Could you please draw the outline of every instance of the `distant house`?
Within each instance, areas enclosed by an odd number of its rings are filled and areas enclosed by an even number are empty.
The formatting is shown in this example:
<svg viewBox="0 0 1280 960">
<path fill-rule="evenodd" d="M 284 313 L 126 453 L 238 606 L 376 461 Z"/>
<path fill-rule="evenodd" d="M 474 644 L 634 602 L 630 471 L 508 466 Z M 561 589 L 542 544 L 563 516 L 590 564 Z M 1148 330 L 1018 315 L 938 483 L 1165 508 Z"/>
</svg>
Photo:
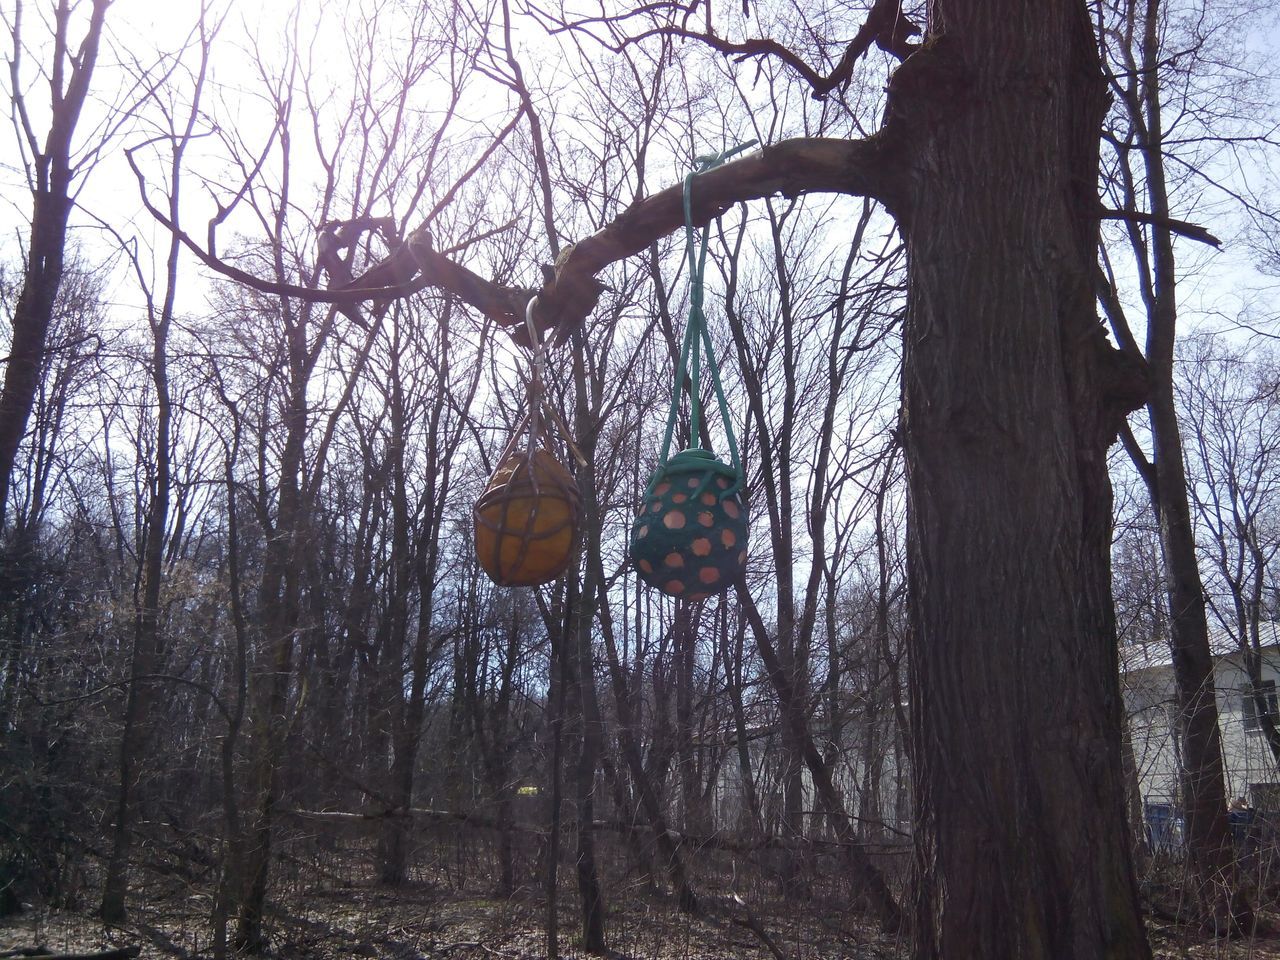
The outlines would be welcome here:
<svg viewBox="0 0 1280 960">
<path fill-rule="evenodd" d="M 1138 787 L 1149 837 L 1155 847 L 1177 845 L 1181 838 L 1181 826 L 1179 773 L 1182 754 L 1172 659 L 1167 643 L 1122 646 L 1120 650 L 1123 691 Z M 1257 705 L 1236 643 L 1222 632 L 1211 634 L 1218 713 L 1223 747 L 1227 798 L 1243 797 L 1251 808 L 1280 815 L 1280 771 L 1262 732 Z M 1280 623 L 1270 622 L 1262 627 L 1262 690 L 1269 714 L 1280 723 Z"/>
<path fill-rule="evenodd" d="M 845 746 L 831 765 L 832 777 L 848 811 L 856 816 L 859 829 L 881 840 L 884 847 L 910 835 L 910 791 L 905 756 L 905 743 L 897 733 L 894 712 L 885 710 L 873 725 L 851 721 L 844 730 Z M 715 763 L 714 782 L 708 792 L 709 827 L 713 832 L 748 833 L 756 827 L 752 824 L 734 731 L 723 731 L 716 735 L 701 735 L 695 743 L 703 765 Z M 747 728 L 747 756 L 759 808 L 760 826 L 769 835 L 782 835 L 782 780 L 787 758 L 781 739 L 780 723 L 758 722 Z M 804 831 L 822 831 L 825 821 L 809 769 L 800 769 Z M 683 822 L 685 814 L 679 808 L 680 793 L 671 789 L 673 822 Z M 767 718 L 765 711 L 759 711 L 758 720 Z M 819 721 L 811 728 L 822 729 Z"/>
</svg>

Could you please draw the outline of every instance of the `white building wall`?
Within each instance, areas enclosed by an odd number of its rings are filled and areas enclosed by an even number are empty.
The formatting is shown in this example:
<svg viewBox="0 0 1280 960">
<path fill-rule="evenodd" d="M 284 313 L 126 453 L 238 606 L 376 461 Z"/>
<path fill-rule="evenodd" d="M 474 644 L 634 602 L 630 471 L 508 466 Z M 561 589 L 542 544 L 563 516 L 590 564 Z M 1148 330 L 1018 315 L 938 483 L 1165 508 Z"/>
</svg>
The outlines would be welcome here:
<svg viewBox="0 0 1280 960">
<path fill-rule="evenodd" d="M 1124 697 L 1140 793 L 1144 802 L 1176 803 L 1179 791 L 1178 774 L 1181 764 L 1173 670 L 1171 664 L 1161 663 L 1128 670 L 1124 678 Z M 1247 677 L 1238 653 L 1215 658 L 1215 680 L 1228 797 L 1245 797 L 1253 806 L 1261 803 L 1254 785 L 1280 784 L 1280 773 L 1260 729 L 1247 729 L 1243 700 L 1247 687 Z M 1272 648 L 1264 653 L 1263 679 L 1280 683 L 1280 650 Z"/>
</svg>

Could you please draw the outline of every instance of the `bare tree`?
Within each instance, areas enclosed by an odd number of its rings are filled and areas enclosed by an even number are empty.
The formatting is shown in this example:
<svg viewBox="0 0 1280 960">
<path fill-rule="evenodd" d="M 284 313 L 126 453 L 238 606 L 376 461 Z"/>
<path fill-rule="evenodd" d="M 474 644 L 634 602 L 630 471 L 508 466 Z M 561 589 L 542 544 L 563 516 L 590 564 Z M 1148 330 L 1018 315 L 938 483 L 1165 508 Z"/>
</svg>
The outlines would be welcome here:
<svg viewBox="0 0 1280 960">
<path fill-rule="evenodd" d="M 139 550 L 139 574 L 134 589 L 134 621 L 130 676 L 120 748 L 120 780 L 114 816 L 114 830 L 100 910 L 103 920 L 116 923 L 124 918 L 135 794 L 143 758 L 149 741 L 155 674 L 159 673 L 163 646 L 160 625 L 160 601 L 166 548 L 171 536 L 181 536 L 181 530 L 170 531 L 174 447 L 172 402 L 168 369 L 168 341 L 177 303 L 181 246 L 175 235 L 170 235 L 160 288 L 155 290 L 136 252 L 129 252 L 143 300 L 152 342 L 149 367 L 155 403 L 154 472 L 148 485 L 146 513 Z M 162 104 L 159 112 L 171 125 L 159 138 L 168 148 L 168 211 L 173 222 L 179 222 L 184 154 L 197 129 L 215 25 L 206 21 L 203 10 L 198 24 L 197 65 L 184 116 Z"/>
<path fill-rule="evenodd" d="M 75 182 L 97 158 L 101 144 L 93 144 L 78 154 L 75 134 L 91 86 L 110 0 L 93 0 L 78 43 L 75 38 L 77 4 L 70 0 L 58 0 L 46 24 L 52 36 L 46 63 L 39 65 L 39 73 L 47 76 L 50 88 L 49 125 L 43 136 L 34 124 L 42 112 L 27 101 L 35 81 L 26 75 L 25 55 L 35 46 L 23 20 L 24 6 L 20 1 L 3 18 L 13 46 L 9 66 L 11 114 L 22 149 L 32 206 L 23 280 L 12 315 L 12 335 L 0 400 L 0 530 L 4 524 L 13 469 L 38 387 L 40 370 L 65 264 L 68 222 L 74 201 Z"/>
<path fill-rule="evenodd" d="M 1179 408 L 1189 434 L 1188 483 L 1209 571 L 1208 581 L 1219 589 L 1207 593 L 1207 604 L 1239 649 L 1251 687 L 1252 709 L 1276 762 L 1280 765 L 1280 731 L 1264 694 L 1263 675 L 1263 623 L 1275 619 L 1276 576 L 1273 564 L 1280 545 L 1280 486 L 1280 406 L 1277 402 L 1280 364 L 1272 350 L 1245 352 L 1233 349 L 1210 335 L 1195 338 L 1180 355 L 1182 375 L 1175 386 Z"/>
<path fill-rule="evenodd" d="M 1169 614 L 1169 635 L 1179 696 L 1184 758 L 1183 796 L 1191 861 L 1203 910 L 1220 926 L 1251 926 L 1252 909 L 1237 885 L 1227 819 L 1222 753 L 1203 585 L 1199 568 L 1187 484 L 1184 448 L 1175 401 L 1174 362 L 1179 313 L 1178 280 L 1190 257 L 1174 253 L 1179 233 L 1216 244 L 1215 238 L 1174 217 L 1175 203 L 1194 204 L 1213 179 L 1214 152 L 1223 153 L 1241 125 L 1216 103 L 1223 92 L 1240 101 L 1249 86 L 1240 67 L 1227 67 L 1232 22 L 1204 9 L 1189 17 L 1158 0 L 1099 6 L 1097 11 L 1108 81 L 1116 102 L 1103 131 L 1111 152 L 1107 164 L 1109 190 L 1124 226 L 1124 246 L 1136 269 L 1141 308 L 1146 328 L 1145 345 L 1139 346 L 1125 311 L 1111 255 L 1104 249 L 1098 292 L 1121 350 L 1144 366 L 1151 389 L 1145 405 L 1152 453 L 1149 458 L 1127 426 L 1122 432 L 1126 448 L 1145 483 L 1160 532 Z M 1207 96 L 1198 89 L 1209 69 L 1219 73 L 1223 88 Z"/>
</svg>

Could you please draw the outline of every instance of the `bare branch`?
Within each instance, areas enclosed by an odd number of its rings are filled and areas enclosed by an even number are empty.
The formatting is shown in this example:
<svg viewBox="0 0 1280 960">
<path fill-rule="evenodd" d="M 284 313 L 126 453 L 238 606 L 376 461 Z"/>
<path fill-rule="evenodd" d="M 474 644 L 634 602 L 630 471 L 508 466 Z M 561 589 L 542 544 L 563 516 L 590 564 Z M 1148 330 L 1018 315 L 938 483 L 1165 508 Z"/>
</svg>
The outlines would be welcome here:
<svg viewBox="0 0 1280 960">
<path fill-rule="evenodd" d="M 1115 220 L 1148 224 L 1165 228 L 1179 235 L 1217 248 L 1221 247 L 1221 241 L 1204 227 L 1177 219 L 1134 210 L 1115 210 L 1103 209 L 1099 215 L 1100 219 Z"/>
<path fill-rule="evenodd" d="M 352 304 L 360 301 L 397 299 L 433 286 L 474 307 L 522 342 L 525 307 L 534 292 L 540 298 L 534 317 L 539 328 L 561 335 L 581 323 L 594 307 L 603 288 L 595 275 L 607 265 L 638 253 L 683 224 L 682 185 L 678 184 L 632 204 L 607 226 L 563 252 L 554 267 L 545 267 L 543 287 L 536 291 L 497 284 L 482 277 L 432 247 L 427 222 L 415 229 L 397 249 L 351 282 L 327 290 L 263 279 L 237 267 L 202 247 L 147 197 L 145 179 L 130 150 L 125 152 L 147 210 L 206 266 L 257 291 L 314 303 Z M 791 197 L 813 192 L 832 192 L 871 197 L 893 208 L 901 206 L 902 193 L 893 159 L 899 146 L 896 126 L 890 126 L 870 138 L 856 141 L 825 138 L 795 138 L 768 146 L 699 176 L 691 207 L 695 223 L 704 224 L 741 202 L 776 195 Z"/>
<path fill-rule="evenodd" d="M 873 43 L 899 60 L 903 60 L 920 47 L 910 39 L 921 34 L 920 28 L 903 14 L 900 0 L 875 0 L 861 28 L 846 48 L 839 62 L 828 75 L 818 72 L 793 51 L 774 40 L 767 38 L 754 38 L 736 42 L 719 37 L 710 29 L 699 31 L 690 30 L 683 26 L 660 26 L 626 38 L 610 48 L 615 52 L 655 36 L 666 36 L 698 41 L 727 56 L 735 56 L 738 62 L 759 57 L 774 57 L 783 61 L 810 85 L 813 99 L 824 100 L 833 90 L 845 88 L 851 80 L 855 63 L 867 53 Z M 566 25 L 561 30 L 582 26 L 594 21 L 585 20 Z"/>
<path fill-rule="evenodd" d="M 793 138 L 754 152 L 698 177 L 691 202 L 694 224 L 704 224 L 741 202 L 780 194 L 789 198 L 812 192 L 831 192 L 872 197 L 891 207 L 899 206 L 900 190 L 892 157 L 897 143 L 890 127 L 862 141 L 817 138 Z M 540 290 L 536 318 L 543 329 L 554 327 L 558 335 L 580 323 L 593 308 L 602 288 L 594 275 L 609 264 L 639 253 L 683 224 L 683 186 L 675 185 L 631 205 L 606 227 L 566 250 Z M 510 325 L 521 318 L 512 318 L 503 325 Z"/>
</svg>

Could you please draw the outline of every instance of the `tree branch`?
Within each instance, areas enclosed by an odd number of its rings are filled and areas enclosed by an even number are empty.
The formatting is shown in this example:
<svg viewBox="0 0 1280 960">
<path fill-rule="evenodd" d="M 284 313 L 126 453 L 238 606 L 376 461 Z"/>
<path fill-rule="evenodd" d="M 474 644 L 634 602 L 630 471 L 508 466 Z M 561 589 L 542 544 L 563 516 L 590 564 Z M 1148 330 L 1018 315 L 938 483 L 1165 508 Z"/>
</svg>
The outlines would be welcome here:
<svg viewBox="0 0 1280 960">
<path fill-rule="evenodd" d="M 775 57 L 788 65 L 810 85 L 813 99 L 824 100 L 833 90 L 845 88 L 851 80 L 855 63 L 867 53 L 873 43 L 901 61 L 912 54 L 919 46 L 910 39 L 921 34 L 921 28 L 903 15 L 900 0 L 875 0 L 861 28 L 846 48 L 839 62 L 828 75 L 821 74 L 790 49 L 769 38 L 754 38 L 736 42 L 719 37 L 709 29 L 705 32 L 693 31 L 681 26 L 661 26 L 627 38 L 611 48 L 615 53 L 653 36 L 667 36 L 698 41 L 727 56 L 734 56 L 738 62 L 759 57 Z"/>
<path fill-rule="evenodd" d="M 614 262 L 644 251 L 656 240 L 679 229 L 684 221 L 682 184 L 678 184 L 632 204 L 607 226 L 566 249 L 553 267 L 544 267 L 544 284 L 536 291 L 493 284 L 432 248 L 424 226 L 416 229 L 398 249 L 346 286 L 327 291 L 305 291 L 308 299 L 339 302 L 403 296 L 431 286 L 458 296 L 527 345 L 524 316 L 529 298 L 536 293 L 535 322 L 540 331 L 552 331 L 553 340 L 581 324 L 594 308 L 603 289 L 595 274 Z M 698 176 L 692 198 L 692 215 L 696 225 L 705 224 L 738 203 L 780 194 L 789 197 L 812 192 L 831 192 L 872 197 L 891 207 L 901 206 L 903 194 L 893 159 L 897 150 L 896 127 L 891 126 L 864 141 L 799 137 L 771 145 Z M 291 289 L 275 291 L 297 296 Z"/>
<path fill-rule="evenodd" d="M 766 147 L 698 176 L 692 194 L 691 211 L 695 225 L 704 225 L 738 203 L 780 194 L 789 197 L 815 192 L 831 192 L 872 197 L 892 208 L 903 206 L 903 192 L 896 176 L 901 167 L 892 161 L 898 149 L 896 129 L 892 124 L 870 138 L 858 141 L 818 138 L 795 138 Z M 553 329 L 559 335 L 581 323 L 594 306 L 602 288 L 594 276 L 607 265 L 644 251 L 656 240 L 680 228 L 684 221 L 682 186 L 677 184 L 631 205 L 609 224 L 566 250 L 554 268 L 548 269 L 534 317 L 541 329 Z M 522 321 L 521 317 L 499 322 L 507 326 Z"/>
<path fill-rule="evenodd" d="M 395 299 L 432 287 L 453 295 L 509 331 L 518 342 L 526 342 L 525 310 L 531 296 L 538 295 L 534 324 L 558 337 L 582 323 L 594 308 L 604 287 L 594 276 L 610 264 L 643 251 L 660 238 L 683 226 L 683 185 L 677 184 L 632 204 L 610 224 L 562 252 L 555 265 L 544 267 L 544 282 L 537 291 L 490 282 L 432 247 L 427 225 L 419 226 L 389 255 L 350 282 L 326 289 L 266 280 L 228 263 L 196 242 L 147 197 L 145 180 L 130 150 L 125 151 L 147 210 L 209 269 L 260 292 L 316 303 L 353 304 L 362 301 Z M 870 197 L 901 213 L 907 196 L 900 179 L 901 125 L 891 123 L 867 139 L 794 138 L 768 146 L 698 176 L 691 201 L 694 224 L 702 226 L 740 202 L 773 196 L 828 192 Z"/>
<path fill-rule="evenodd" d="M 1139 475 L 1147 488 L 1152 505 L 1158 520 L 1160 511 L 1160 503 L 1158 493 L 1158 479 L 1155 466 L 1147 457 L 1133 433 L 1129 424 L 1126 420 L 1119 429 L 1119 436 L 1125 450 Z"/>
<path fill-rule="evenodd" d="M 1112 210 L 1103 208 L 1099 214 L 1100 219 L 1141 223 L 1162 227 L 1182 236 L 1217 248 L 1221 247 L 1221 241 L 1204 227 L 1186 221 L 1139 211 L 1121 210 Z"/>
</svg>

